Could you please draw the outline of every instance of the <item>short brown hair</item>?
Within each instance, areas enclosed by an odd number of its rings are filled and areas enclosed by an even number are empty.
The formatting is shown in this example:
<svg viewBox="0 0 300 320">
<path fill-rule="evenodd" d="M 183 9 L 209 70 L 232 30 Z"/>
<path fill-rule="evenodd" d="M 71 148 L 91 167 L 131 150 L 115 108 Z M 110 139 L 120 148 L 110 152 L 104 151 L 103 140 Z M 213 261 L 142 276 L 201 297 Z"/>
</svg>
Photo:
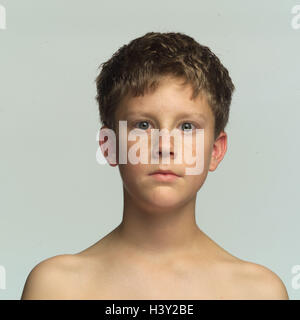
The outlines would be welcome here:
<svg viewBox="0 0 300 320">
<path fill-rule="evenodd" d="M 115 112 L 117 107 L 123 98 L 128 95 L 135 96 L 143 95 L 150 90 L 152 92 L 156 89 L 162 76 L 172 76 L 186 79 L 183 84 L 191 84 L 193 88 L 193 99 L 202 91 L 206 93 L 210 107 L 211 107 L 215 118 L 215 130 L 214 132 L 215 140 L 224 129 L 228 121 L 232 94 L 234 90 L 234 85 L 229 75 L 228 71 L 222 64 L 217 56 L 206 46 L 201 45 L 191 37 L 179 32 L 169 32 L 165 33 L 155 32 L 149 32 L 144 35 L 133 40 L 119 48 L 108 61 L 101 64 L 102 70 L 95 80 L 97 89 L 97 96 L 95 97 L 98 103 L 100 118 L 103 124 L 112 129 L 115 129 Z"/>
</svg>

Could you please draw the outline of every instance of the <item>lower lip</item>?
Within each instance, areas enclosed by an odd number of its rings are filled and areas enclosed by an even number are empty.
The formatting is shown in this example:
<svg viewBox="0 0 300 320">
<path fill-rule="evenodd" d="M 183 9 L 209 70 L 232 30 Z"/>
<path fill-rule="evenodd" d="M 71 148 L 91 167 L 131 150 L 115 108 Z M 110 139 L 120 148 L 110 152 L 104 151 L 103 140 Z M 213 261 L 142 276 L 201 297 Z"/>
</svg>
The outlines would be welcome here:
<svg viewBox="0 0 300 320">
<path fill-rule="evenodd" d="M 163 181 L 168 182 L 176 180 L 178 177 L 177 175 L 171 174 L 162 174 L 156 173 L 158 174 L 152 174 L 151 176 L 157 180 L 159 181 Z"/>
</svg>

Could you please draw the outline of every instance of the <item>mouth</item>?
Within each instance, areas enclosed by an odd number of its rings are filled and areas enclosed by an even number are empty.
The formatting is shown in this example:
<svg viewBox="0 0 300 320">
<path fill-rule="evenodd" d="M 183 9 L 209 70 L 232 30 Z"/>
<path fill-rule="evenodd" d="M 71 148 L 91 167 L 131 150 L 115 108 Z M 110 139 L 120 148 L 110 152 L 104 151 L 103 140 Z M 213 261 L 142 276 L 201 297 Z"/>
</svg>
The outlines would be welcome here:
<svg viewBox="0 0 300 320">
<path fill-rule="evenodd" d="M 154 178 L 154 179 L 158 181 L 169 182 L 174 181 L 180 177 L 180 176 L 169 170 L 158 170 L 154 172 L 149 175 Z"/>
</svg>

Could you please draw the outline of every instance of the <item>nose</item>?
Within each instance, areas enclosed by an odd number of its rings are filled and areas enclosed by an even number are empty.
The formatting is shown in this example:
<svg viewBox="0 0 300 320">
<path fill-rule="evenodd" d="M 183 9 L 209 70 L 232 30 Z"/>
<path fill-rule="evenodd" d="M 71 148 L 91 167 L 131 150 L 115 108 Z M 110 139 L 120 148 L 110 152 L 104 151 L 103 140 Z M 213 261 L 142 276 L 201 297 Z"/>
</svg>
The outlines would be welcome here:
<svg viewBox="0 0 300 320">
<path fill-rule="evenodd" d="M 161 129 L 159 134 L 159 131 L 155 134 L 152 140 L 152 153 L 154 158 L 157 159 L 162 159 L 162 162 L 164 158 L 166 162 L 169 157 L 170 157 L 170 161 L 172 158 L 174 161 L 176 154 L 174 148 L 174 141 L 175 137 L 172 135 L 170 133 L 167 129 Z M 157 140 L 158 142 L 158 147 L 157 144 Z"/>
</svg>

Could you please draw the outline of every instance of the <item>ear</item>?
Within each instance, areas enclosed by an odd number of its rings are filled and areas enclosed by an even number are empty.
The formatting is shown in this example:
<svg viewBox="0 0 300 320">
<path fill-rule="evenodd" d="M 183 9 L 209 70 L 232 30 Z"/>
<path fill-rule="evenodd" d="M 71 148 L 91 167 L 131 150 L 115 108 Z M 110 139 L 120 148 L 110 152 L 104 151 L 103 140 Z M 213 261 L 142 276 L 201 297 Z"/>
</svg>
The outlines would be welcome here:
<svg viewBox="0 0 300 320">
<path fill-rule="evenodd" d="M 209 170 L 210 171 L 214 171 L 217 167 L 224 157 L 227 149 L 227 136 L 226 132 L 222 131 L 217 138 L 214 143 L 210 161 Z"/>
<path fill-rule="evenodd" d="M 106 126 L 107 125 L 103 125 L 100 129 L 99 138 L 99 145 L 101 149 L 101 151 L 103 155 L 106 159 L 109 165 L 114 167 L 118 165 L 118 162 L 116 150 L 117 146 L 116 141 L 116 137 L 114 131 Z"/>
</svg>

